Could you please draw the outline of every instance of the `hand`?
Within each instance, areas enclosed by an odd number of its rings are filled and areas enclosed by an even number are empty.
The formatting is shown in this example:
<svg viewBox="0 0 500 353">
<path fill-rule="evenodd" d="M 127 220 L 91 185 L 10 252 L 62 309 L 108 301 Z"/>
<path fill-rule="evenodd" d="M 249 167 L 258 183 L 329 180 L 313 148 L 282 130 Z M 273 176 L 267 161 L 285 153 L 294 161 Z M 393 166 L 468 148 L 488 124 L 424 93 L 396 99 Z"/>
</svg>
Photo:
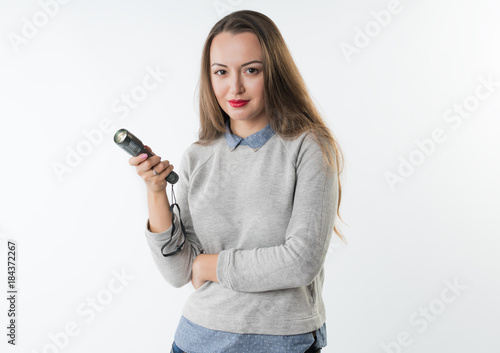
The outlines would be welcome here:
<svg viewBox="0 0 500 353">
<path fill-rule="evenodd" d="M 174 166 L 170 164 L 168 160 L 161 161 L 161 158 L 153 153 L 149 146 L 145 146 L 146 149 L 154 155 L 143 160 L 141 155 L 129 158 L 129 164 L 136 167 L 137 173 L 145 182 L 149 192 L 161 192 L 166 188 L 167 184 L 166 178 L 174 168 Z M 158 174 L 154 175 L 152 167 Z"/>
<path fill-rule="evenodd" d="M 192 283 L 194 288 L 197 289 L 203 285 L 207 281 L 215 282 L 219 283 L 217 277 L 217 268 L 218 254 L 212 254 L 200 253 L 195 259 L 192 265 Z"/>
<path fill-rule="evenodd" d="M 192 278 L 191 282 L 193 286 L 196 290 L 204 284 L 207 280 L 203 279 L 202 276 L 202 269 L 200 265 L 201 264 L 200 257 L 200 256 L 204 254 L 199 254 L 195 259 L 192 265 Z"/>
</svg>

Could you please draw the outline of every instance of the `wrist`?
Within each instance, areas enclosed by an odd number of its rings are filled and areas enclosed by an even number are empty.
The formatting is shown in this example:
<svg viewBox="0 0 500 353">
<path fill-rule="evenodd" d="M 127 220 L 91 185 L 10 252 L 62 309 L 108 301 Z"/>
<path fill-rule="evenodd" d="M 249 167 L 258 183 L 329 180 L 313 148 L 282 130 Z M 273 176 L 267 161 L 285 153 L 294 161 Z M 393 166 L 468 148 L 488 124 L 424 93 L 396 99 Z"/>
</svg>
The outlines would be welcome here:
<svg viewBox="0 0 500 353">
<path fill-rule="evenodd" d="M 165 189 L 156 191 L 150 190 L 148 188 L 147 193 L 147 198 L 153 201 L 162 201 L 168 199 L 167 194 Z"/>
<path fill-rule="evenodd" d="M 158 190 L 153 190 L 149 188 L 147 188 L 147 194 L 150 195 L 154 196 L 157 195 L 166 195 L 166 190 L 165 188 Z"/>
</svg>

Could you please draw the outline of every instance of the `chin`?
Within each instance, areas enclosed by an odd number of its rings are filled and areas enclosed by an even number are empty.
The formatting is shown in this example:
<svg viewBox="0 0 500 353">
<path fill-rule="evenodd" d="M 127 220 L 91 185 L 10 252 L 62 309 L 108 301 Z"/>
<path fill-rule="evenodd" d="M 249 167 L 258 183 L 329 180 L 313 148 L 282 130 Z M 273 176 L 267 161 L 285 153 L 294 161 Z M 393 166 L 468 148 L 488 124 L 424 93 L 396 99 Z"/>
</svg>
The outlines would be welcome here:
<svg viewBox="0 0 500 353">
<path fill-rule="evenodd" d="M 245 119 L 249 117 L 249 113 L 247 111 L 239 110 L 242 108 L 237 109 L 230 107 L 233 109 L 229 109 L 226 113 L 232 118 L 243 119 Z"/>
<path fill-rule="evenodd" d="M 243 114 L 237 113 L 236 114 L 228 115 L 234 120 L 250 120 L 253 118 L 247 114 Z"/>
</svg>

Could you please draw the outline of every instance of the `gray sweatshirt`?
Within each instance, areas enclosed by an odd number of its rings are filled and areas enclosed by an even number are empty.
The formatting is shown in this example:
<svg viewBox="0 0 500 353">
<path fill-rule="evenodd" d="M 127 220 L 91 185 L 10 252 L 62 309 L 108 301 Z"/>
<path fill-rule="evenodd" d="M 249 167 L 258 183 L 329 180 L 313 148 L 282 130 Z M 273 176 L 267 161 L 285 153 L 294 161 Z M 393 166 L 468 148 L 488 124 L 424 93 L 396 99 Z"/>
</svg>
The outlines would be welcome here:
<svg viewBox="0 0 500 353">
<path fill-rule="evenodd" d="M 160 249 L 171 237 L 171 227 L 162 233 L 151 233 L 147 219 L 145 233 L 155 264 L 166 281 L 174 287 L 181 287 L 191 282 L 191 266 L 196 256 L 203 252 L 209 254 L 219 254 L 217 265 L 217 282 L 207 281 L 187 298 L 181 313 L 189 320 L 210 329 L 237 333 L 254 334 L 289 335 L 311 332 L 322 326 L 326 319 L 322 291 L 324 280 L 324 262 L 333 230 L 338 200 L 338 177 L 336 173 L 327 173 L 323 163 L 321 149 L 309 131 L 294 139 L 284 139 L 276 133 L 260 148 L 254 151 L 246 144 L 234 149 L 229 148 L 223 134 L 207 146 L 192 144 L 183 153 L 178 170 L 179 180 L 174 187 L 175 196 L 181 211 L 180 215 L 186 230 L 187 238 L 181 252 L 165 258 Z M 175 231 L 171 242 L 162 252 L 167 253 L 175 250 L 184 240 L 176 207 L 174 209 Z"/>
</svg>

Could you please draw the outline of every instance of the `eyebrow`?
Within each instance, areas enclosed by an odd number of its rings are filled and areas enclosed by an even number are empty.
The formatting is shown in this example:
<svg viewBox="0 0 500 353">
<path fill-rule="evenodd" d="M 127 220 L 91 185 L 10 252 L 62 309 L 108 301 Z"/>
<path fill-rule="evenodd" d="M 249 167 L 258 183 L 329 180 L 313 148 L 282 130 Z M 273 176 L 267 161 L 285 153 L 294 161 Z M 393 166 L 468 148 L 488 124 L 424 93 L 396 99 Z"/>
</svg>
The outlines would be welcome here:
<svg viewBox="0 0 500 353">
<path fill-rule="evenodd" d="M 262 62 L 258 60 L 255 60 L 248 62 L 241 65 L 241 67 L 243 67 L 253 63 L 258 63 L 262 64 Z M 226 67 L 228 66 L 218 63 L 213 63 L 212 66 L 217 65 L 225 67 Z"/>
</svg>

